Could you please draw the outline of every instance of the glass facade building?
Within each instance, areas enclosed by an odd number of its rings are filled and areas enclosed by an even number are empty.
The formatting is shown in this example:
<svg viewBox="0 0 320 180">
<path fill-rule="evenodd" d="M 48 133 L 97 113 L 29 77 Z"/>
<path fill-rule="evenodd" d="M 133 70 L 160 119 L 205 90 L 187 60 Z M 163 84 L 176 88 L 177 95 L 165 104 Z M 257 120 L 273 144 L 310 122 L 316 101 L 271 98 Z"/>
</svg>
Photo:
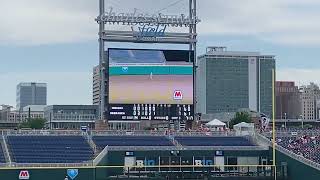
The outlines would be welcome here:
<svg viewBox="0 0 320 180">
<path fill-rule="evenodd" d="M 16 109 L 18 110 L 22 110 L 23 108 L 24 107 L 30 105 L 47 105 L 47 84 L 45 83 L 39 83 L 32 82 L 28 83 L 20 83 L 17 85 L 16 96 Z"/>
<path fill-rule="evenodd" d="M 235 112 L 241 109 L 248 109 L 259 112 L 264 113 L 270 117 L 272 114 L 272 69 L 275 69 L 275 60 L 274 56 L 268 55 L 261 55 L 257 52 L 246 52 L 226 51 L 226 47 L 212 47 L 207 49 L 207 53 L 198 57 L 197 80 L 197 111 L 204 114 Z"/>
</svg>

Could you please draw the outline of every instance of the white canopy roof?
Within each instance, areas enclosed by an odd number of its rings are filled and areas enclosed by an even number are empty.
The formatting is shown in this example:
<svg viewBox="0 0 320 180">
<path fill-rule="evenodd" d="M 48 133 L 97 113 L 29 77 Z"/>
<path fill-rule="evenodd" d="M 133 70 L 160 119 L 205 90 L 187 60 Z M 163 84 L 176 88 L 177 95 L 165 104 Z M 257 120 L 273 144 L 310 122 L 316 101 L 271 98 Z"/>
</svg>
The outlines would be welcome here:
<svg viewBox="0 0 320 180">
<path fill-rule="evenodd" d="M 251 122 L 250 124 L 245 122 L 240 122 L 242 123 L 239 123 L 233 126 L 236 127 L 249 127 L 247 128 L 253 127 L 253 125 Z"/>
<path fill-rule="evenodd" d="M 215 119 L 211 121 L 207 123 L 206 122 L 206 126 L 225 126 L 226 124 L 217 119 Z"/>
</svg>

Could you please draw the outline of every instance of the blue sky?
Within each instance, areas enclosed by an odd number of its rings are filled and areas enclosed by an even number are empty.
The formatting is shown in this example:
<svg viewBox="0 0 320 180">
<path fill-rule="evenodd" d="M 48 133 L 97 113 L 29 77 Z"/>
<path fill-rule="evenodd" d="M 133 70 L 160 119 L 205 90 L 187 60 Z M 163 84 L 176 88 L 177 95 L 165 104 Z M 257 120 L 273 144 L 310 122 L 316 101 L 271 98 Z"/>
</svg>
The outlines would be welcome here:
<svg viewBox="0 0 320 180">
<path fill-rule="evenodd" d="M 48 82 L 48 104 L 90 104 L 92 100 L 92 67 L 98 63 L 97 25 L 93 20 L 97 14 L 97 1 L 87 0 L 72 0 L 68 1 L 58 0 L 22 0 L 18 2 L 6 0 L 0 0 L 0 80 L 1 84 L 0 91 L 0 104 L 9 104 L 15 106 L 15 88 L 17 83 L 25 81 Z M 198 53 L 203 54 L 206 46 L 227 46 L 229 50 L 254 51 L 259 51 L 263 54 L 269 54 L 276 55 L 277 63 L 277 80 L 291 80 L 301 84 L 312 82 L 320 83 L 320 65 L 318 61 L 320 46 L 320 26 L 318 22 L 320 15 L 318 11 L 320 7 L 320 0 L 240 0 L 198 0 L 199 16 L 202 21 L 198 27 L 199 34 Z M 132 7 L 136 7 L 135 0 L 108 0 L 109 5 L 124 11 L 132 11 Z M 150 0 L 139 0 L 139 9 L 143 12 L 152 12 L 155 7 Z M 185 9 L 186 3 L 182 1 L 172 7 L 168 7 L 163 13 L 170 13 Z M 169 0 L 162 0 L 155 8 L 167 7 Z M 155 46 L 160 48 L 164 46 Z"/>
</svg>

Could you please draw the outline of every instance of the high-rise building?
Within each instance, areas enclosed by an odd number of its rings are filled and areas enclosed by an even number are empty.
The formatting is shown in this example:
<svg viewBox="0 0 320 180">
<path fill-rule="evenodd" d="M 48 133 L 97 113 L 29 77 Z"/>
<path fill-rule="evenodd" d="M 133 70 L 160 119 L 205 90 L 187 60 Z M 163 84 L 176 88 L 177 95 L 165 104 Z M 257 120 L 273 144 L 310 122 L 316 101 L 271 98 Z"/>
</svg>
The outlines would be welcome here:
<svg viewBox="0 0 320 180">
<path fill-rule="evenodd" d="M 93 105 L 99 105 L 100 99 L 100 77 L 99 66 L 95 66 L 93 69 Z"/>
<path fill-rule="evenodd" d="M 312 83 L 310 83 L 310 85 L 305 86 L 301 86 L 299 90 L 300 90 L 301 109 L 301 113 L 300 118 L 302 118 L 306 120 L 313 120 L 317 118 L 316 102 L 319 97 L 320 92 L 319 88 L 316 84 Z"/>
<path fill-rule="evenodd" d="M 92 85 L 92 104 L 95 105 L 99 105 L 100 103 L 100 84 L 101 80 L 100 75 L 100 71 L 99 66 L 95 66 L 93 69 L 92 78 L 93 76 Z M 106 86 L 106 97 L 104 98 L 107 98 L 108 89 L 107 87 L 109 86 Z"/>
<path fill-rule="evenodd" d="M 249 52 L 227 51 L 226 47 L 207 47 L 207 53 L 198 57 L 197 80 L 197 109 L 199 113 L 208 114 L 226 112 L 234 112 L 244 108 L 263 113 L 269 116 L 272 116 L 272 69 L 275 69 L 275 57 L 272 55 L 262 55 L 258 52 Z"/>
<path fill-rule="evenodd" d="M 47 84 L 45 83 L 25 82 L 21 83 L 20 82 L 17 86 L 16 97 L 16 109 L 18 110 L 22 110 L 22 108 L 28 105 L 46 105 L 47 103 Z"/>
<path fill-rule="evenodd" d="M 301 112 L 301 104 L 299 90 L 298 86 L 297 85 L 296 87 L 294 82 L 286 81 L 277 81 L 275 85 L 276 103 L 276 119 L 296 119 L 300 118 Z"/>
</svg>

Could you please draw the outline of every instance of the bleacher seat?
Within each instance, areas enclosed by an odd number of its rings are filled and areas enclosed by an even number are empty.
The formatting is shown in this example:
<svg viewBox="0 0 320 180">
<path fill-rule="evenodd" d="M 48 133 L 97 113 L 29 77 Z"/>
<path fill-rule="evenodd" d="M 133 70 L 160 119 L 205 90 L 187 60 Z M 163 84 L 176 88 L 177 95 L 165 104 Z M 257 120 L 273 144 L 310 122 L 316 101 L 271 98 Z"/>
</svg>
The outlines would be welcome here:
<svg viewBox="0 0 320 180">
<path fill-rule="evenodd" d="M 3 150 L 1 146 L 1 143 L 0 145 L 0 163 L 5 163 L 6 162 L 5 159 Z"/>
<path fill-rule="evenodd" d="M 108 145 L 109 146 L 173 146 L 173 145 L 170 140 L 163 136 L 95 136 L 94 135 L 93 140 L 99 149 L 102 149 Z"/>
<path fill-rule="evenodd" d="M 205 137 L 186 136 L 176 136 L 175 139 L 176 140 L 182 145 L 187 146 L 254 146 L 254 144 L 248 139 L 244 137 L 211 137 L 203 136 Z"/>
<path fill-rule="evenodd" d="M 87 142 L 85 138 L 81 136 L 8 136 L 8 146 L 13 162 L 20 163 L 79 163 L 83 162 L 88 161 L 93 158 L 93 152 L 90 146 Z"/>
</svg>

